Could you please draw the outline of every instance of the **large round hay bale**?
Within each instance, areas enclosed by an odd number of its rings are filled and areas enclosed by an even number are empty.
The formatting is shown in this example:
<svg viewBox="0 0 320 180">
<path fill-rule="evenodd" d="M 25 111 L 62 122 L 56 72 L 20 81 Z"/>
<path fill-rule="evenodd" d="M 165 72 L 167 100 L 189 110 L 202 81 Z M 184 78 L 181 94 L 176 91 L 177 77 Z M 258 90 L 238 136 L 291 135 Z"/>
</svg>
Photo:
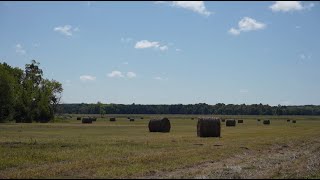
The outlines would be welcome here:
<svg viewBox="0 0 320 180">
<path fill-rule="evenodd" d="M 293 120 L 292 123 L 296 123 L 296 120 Z"/>
<path fill-rule="evenodd" d="M 134 121 L 134 118 L 130 118 L 130 121 Z"/>
<path fill-rule="evenodd" d="M 81 117 L 77 117 L 77 120 L 81 120 Z"/>
<path fill-rule="evenodd" d="M 262 120 L 258 119 L 256 120 L 260 122 Z"/>
<path fill-rule="evenodd" d="M 115 117 L 111 117 L 110 120 L 111 121 L 113 122 L 117 120 L 116 119 Z"/>
<path fill-rule="evenodd" d="M 140 119 L 144 119 L 142 116 Z"/>
<path fill-rule="evenodd" d="M 170 132 L 171 126 L 170 122 L 168 118 L 161 118 L 159 119 L 152 119 L 149 121 L 149 125 L 148 125 L 150 133 L 151 132 Z"/>
<path fill-rule="evenodd" d="M 87 124 L 91 124 L 92 123 L 92 119 L 89 117 L 86 117 L 82 118 L 82 123 Z"/>
<path fill-rule="evenodd" d="M 238 120 L 238 123 L 243 123 L 243 120 Z"/>
<path fill-rule="evenodd" d="M 268 125 L 270 124 L 270 120 L 265 120 L 264 119 L 263 124 Z"/>
<path fill-rule="evenodd" d="M 220 118 L 198 118 L 197 129 L 197 136 L 200 137 L 220 137 L 221 135 L 221 127 Z"/>
<path fill-rule="evenodd" d="M 236 126 L 236 120 L 234 119 L 230 119 L 226 120 L 226 126 Z"/>
<path fill-rule="evenodd" d="M 130 119 L 130 117 L 127 117 L 127 119 Z"/>
<path fill-rule="evenodd" d="M 290 119 L 288 119 L 287 122 L 290 122 Z"/>
</svg>

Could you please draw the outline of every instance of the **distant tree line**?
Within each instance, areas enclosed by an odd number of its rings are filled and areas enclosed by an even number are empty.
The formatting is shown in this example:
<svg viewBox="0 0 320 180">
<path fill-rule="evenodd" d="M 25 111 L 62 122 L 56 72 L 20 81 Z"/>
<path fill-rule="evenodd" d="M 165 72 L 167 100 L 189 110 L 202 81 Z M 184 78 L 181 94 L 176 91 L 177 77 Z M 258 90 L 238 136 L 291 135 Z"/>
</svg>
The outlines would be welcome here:
<svg viewBox="0 0 320 180">
<path fill-rule="evenodd" d="M 213 105 L 209 105 L 205 103 L 182 105 L 183 104 L 165 105 L 149 105 L 131 104 L 127 105 L 121 104 L 103 104 L 99 102 L 96 104 L 87 104 L 83 103 L 79 104 L 58 104 L 58 113 L 85 114 L 202 114 L 237 115 L 320 115 L 320 106 L 313 105 L 295 106 L 274 106 L 259 104 L 246 105 L 244 104 L 237 105 L 231 104 L 226 104 L 220 103 Z"/>
<path fill-rule="evenodd" d="M 14 120 L 17 122 L 30 122 L 34 121 L 39 122 L 47 122 L 54 119 L 54 114 L 61 97 L 60 95 L 63 90 L 61 83 L 54 80 L 43 79 L 43 71 L 39 67 L 40 63 L 32 59 L 31 64 L 25 64 L 25 70 L 16 67 L 12 67 L 6 63 L 0 63 L 0 122 L 10 121 Z"/>
</svg>

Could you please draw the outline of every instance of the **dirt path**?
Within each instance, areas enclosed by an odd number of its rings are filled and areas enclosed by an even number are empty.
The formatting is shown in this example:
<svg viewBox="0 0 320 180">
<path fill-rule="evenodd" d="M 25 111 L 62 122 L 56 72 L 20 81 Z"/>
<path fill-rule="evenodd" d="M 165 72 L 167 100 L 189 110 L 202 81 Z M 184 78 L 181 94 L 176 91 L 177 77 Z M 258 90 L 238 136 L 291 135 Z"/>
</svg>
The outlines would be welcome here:
<svg viewBox="0 0 320 180">
<path fill-rule="evenodd" d="M 152 175 L 141 177 L 139 177 L 144 179 L 175 178 L 216 179 L 215 178 L 227 179 L 238 178 L 236 179 L 245 178 L 247 179 L 256 178 L 260 179 L 265 178 L 320 178 L 320 140 L 310 140 L 299 144 L 293 142 L 289 144 L 274 145 L 268 149 L 261 151 L 254 151 L 244 147 L 246 151 L 242 154 L 239 154 L 224 160 L 215 162 L 206 162 L 195 166 L 179 169 L 169 172 L 156 172 Z"/>
</svg>

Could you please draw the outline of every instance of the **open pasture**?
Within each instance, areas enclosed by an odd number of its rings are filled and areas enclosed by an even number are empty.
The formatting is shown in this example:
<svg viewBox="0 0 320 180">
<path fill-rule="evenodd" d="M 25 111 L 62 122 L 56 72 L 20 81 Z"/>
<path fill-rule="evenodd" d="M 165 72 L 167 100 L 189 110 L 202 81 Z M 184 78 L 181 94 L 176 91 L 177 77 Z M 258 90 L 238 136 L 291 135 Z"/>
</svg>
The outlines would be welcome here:
<svg viewBox="0 0 320 180">
<path fill-rule="evenodd" d="M 81 120 L 76 119 L 81 115 L 70 115 L 73 117 L 66 119 L 57 118 L 54 123 L 0 123 L 0 178 L 254 178 L 320 178 L 320 117 L 314 116 L 216 116 L 225 119 L 241 119 L 245 122 L 234 127 L 226 127 L 225 122 L 221 122 L 221 138 L 203 138 L 197 137 L 197 117 L 205 117 L 196 115 L 105 115 L 103 119 L 98 115 L 94 115 L 98 119 L 91 124 L 82 124 Z M 168 117 L 171 124 L 171 129 L 169 133 L 150 133 L 148 127 L 149 119 L 158 117 Z M 271 121 L 270 125 L 263 125 L 262 121 L 266 119 Z M 109 121 L 110 117 L 116 117 L 116 122 Z M 286 119 L 297 120 L 294 124 Z M 134 118 L 136 121 L 130 121 L 129 117 Z M 263 120 L 258 123 L 257 119 Z"/>
</svg>

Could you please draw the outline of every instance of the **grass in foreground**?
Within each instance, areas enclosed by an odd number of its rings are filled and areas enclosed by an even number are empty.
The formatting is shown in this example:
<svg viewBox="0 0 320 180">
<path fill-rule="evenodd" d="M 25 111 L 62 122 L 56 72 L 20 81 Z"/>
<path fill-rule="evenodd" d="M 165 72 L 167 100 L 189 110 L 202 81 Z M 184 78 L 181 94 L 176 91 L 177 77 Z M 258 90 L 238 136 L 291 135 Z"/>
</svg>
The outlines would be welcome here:
<svg viewBox="0 0 320 180">
<path fill-rule="evenodd" d="M 235 127 L 226 127 L 222 122 L 222 138 L 197 138 L 196 133 L 196 126 L 197 120 L 190 120 L 191 116 L 167 115 L 171 122 L 171 133 L 148 133 L 148 127 L 149 117 L 144 115 L 144 119 L 135 118 L 134 123 L 125 118 L 129 115 L 123 115 L 122 119 L 118 117 L 116 122 L 110 122 L 108 118 L 100 118 L 92 124 L 82 124 L 74 118 L 70 119 L 66 123 L 30 124 L 18 124 L 10 123 L 0 124 L 0 178 L 127 178 L 146 177 L 157 172 L 168 172 L 187 167 L 193 167 L 205 162 L 219 162 L 234 156 L 243 154 L 249 149 L 253 152 L 259 152 L 268 149 L 272 146 L 289 144 L 293 146 L 308 142 L 313 143 L 320 135 L 320 117 L 306 116 L 289 117 L 291 119 L 297 119 L 297 124 L 288 123 L 285 121 L 288 117 L 234 116 L 238 119 L 244 119 L 244 124 L 239 124 Z M 319 177 L 319 170 L 313 174 L 304 174 L 290 173 L 294 177 Z M 265 125 L 255 122 L 257 118 L 264 119 L 271 118 L 271 125 Z M 282 177 L 282 173 L 274 172 L 274 177 Z M 198 174 L 189 174 L 188 177 L 194 177 Z"/>
</svg>

